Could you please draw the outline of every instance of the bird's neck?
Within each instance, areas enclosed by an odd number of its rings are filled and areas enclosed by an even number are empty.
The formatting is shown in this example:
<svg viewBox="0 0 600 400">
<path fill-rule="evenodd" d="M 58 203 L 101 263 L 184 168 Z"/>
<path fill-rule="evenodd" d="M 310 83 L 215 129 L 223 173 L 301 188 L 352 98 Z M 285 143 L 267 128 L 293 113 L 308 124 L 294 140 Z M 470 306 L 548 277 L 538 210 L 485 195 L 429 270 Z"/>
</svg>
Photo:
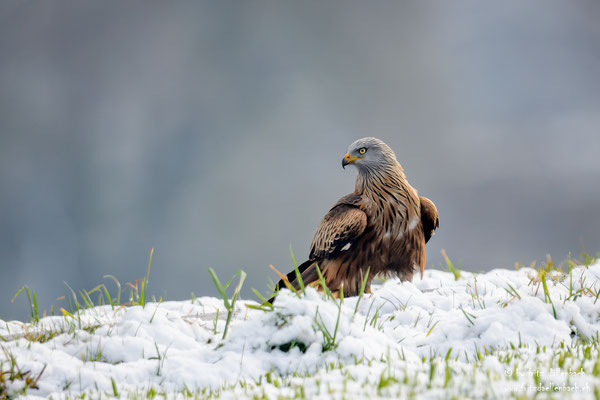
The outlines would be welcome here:
<svg viewBox="0 0 600 400">
<path fill-rule="evenodd" d="M 369 215 L 381 218 L 385 218 L 395 215 L 400 215 L 402 223 L 397 225 L 392 229 L 400 229 L 406 231 L 408 222 L 419 215 L 420 210 L 418 206 L 419 202 L 418 193 L 408 182 L 401 166 L 398 164 L 392 168 L 384 168 L 373 171 L 367 171 L 360 173 L 357 177 L 355 192 L 363 198 L 366 206 L 364 210 Z M 387 211 L 378 212 L 383 209 Z"/>
<path fill-rule="evenodd" d="M 382 196 L 398 205 L 405 199 L 412 203 L 416 203 L 419 196 L 416 191 L 408 182 L 402 168 L 398 162 L 394 163 L 396 164 L 376 169 L 366 170 L 360 171 L 356 179 L 355 193 L 367 197 L 374 202 L 378 203 L 378 198 Z"/>
<path fill-rule="evenodd" d="M 404 171 L 397 161 L 394 165 L 385 166 L 375 169 L 363 169 L 358 171 L 358 175 L 356 178 L 356 185 L 355 187 L 356 193 L 364 194 L 366 192 L 370 192 L 373 188 L 386 187 L 392 189 L 401 189 L 410 186 L 404 174 Z"/>
</svg>

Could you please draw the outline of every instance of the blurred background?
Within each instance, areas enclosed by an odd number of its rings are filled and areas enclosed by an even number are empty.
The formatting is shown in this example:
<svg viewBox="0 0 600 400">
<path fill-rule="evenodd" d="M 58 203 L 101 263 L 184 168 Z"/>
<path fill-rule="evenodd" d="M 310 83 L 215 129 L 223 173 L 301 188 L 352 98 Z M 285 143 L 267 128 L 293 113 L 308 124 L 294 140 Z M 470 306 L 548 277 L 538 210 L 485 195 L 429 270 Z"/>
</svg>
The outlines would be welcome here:
<svg viewBox="0 0 600 400">
<path fill-rule="evenodd" d="M 156 247 L 150 278 L 150 292 L 173 301 L 217 293 L 206 270 L 212 266 L 224 281 L 243 268 L 248 274 L 243 295 L 253 299 L 250 288 L 266 291 L 268 279 L 276 279 L 269 263 L 286 272 L 290 269 L 290 244 L 299 260 L 305 258 L 318 222 L 338 198 L 354 190 L 355 169 L 341 169 L 341 160 L 350 142 L 365 136 L 377 136 L 393 147 L 412 185 L 438 205 L 441 227 L 427 247 L 429 268 L 442 268 L 441 248 L 465 270 L 480 271 L 545 259 L 547 252 L 560 261 L 583 250 L 593 254 L 600 250 L 600 3 L 592 1 L 413 2 L 281 1 L 226 2 L 8 1 L 0 3 L 0 319 L 28 319 L 29 307 L 23 295 L 10 305 L 13 294 L 24 284 L 36 290 L 40 310 L 66 304 L 55 298 L 68 293 L 64 281 L 76 290 L 93 288 L 111 273 L 124 283 L 145 276 L 150 249 Z"/>
</svg>

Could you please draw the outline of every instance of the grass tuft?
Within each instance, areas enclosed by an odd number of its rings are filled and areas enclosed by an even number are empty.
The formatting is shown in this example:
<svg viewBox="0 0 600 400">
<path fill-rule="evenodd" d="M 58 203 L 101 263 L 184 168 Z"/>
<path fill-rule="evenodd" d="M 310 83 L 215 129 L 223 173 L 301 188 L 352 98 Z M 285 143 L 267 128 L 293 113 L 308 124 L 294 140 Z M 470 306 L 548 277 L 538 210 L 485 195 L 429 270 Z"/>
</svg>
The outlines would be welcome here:
<svg viewBox="0 0 600 400">
<path fill-rule="evenodd" d="M 39 318 L 37 302 L 35 293 L 34 289 L 30 291 L 29 286 L 25 285 L 18 290 L 11 300 L 11 303 L 13 303 L 20 293 L 25 289 L 26 291 L 28 302 L 30 307 L 31 319 L 32 322 L 35 323 L 39 322 Z"/>
<path fill-rule="evenodd" d="M 223 333 L 222 339 L 226 338 L 228 330 L 234 310 L 235 304 L 240 292 L 247 274 L 244 271 L 240 270 L 224 285 L 221 284 L 215 272 L 212 268 L 209 268 L 208 271 L 219 294 L 223 300 L 226 309 L 228 313 L 225 327 Z M 239 275 L 239 280 L 238 284 L 235 289 L 230 301 L 227 295 L 226 290 L 234 278 Z"/>
<path fill-rule="evenodd" d="M 553 312 L 554 319 L 558 319 L 556 309 L 552 301 L 546 280 L 546 271 L 542 270 L 540 274 L 540 279 L 543 286 L 544 294 L 544 301 L 551 304 Z"/>
<path fill-rule="evenodd" d="M 46 365 L 44 365 L 39 373 L 35 377 L 30 370 L 24 370 L 19 367 L 15 356 L 2 346 L 3 352 L 7 361 L 0 361 L 0 399 L 12 399 L 15 394 L 26 396 L 28 389 L 38 389 L 38 382 L 46 369 Z M 9 385 L 17 382 L 20 383 L 20 389 L 15 393 L 10 393 Z"/>
<path fill-rule="evenodd" d="M 453 266 L 453 264 L 444 249 L 443 250 L 442 248 L 441 253 L 447 265 L 448 269 L 453 275 L 455 279 L 455 280 L 459 280 L 461 273 L 461 271 Z"/>
<path fill-rule="evenodd" d="M 305 286 L 300 272 L 291 246 L 290 244 L 290 253 L 292 260 L 296 277 L 300 290 L 300 292 L 304 293 L 305 291 Z"/>
<path fill-rule="evenodd" d="M 152 248 L 150 252 L 149 260 L 148 265 L 147 274 L 141 284 L 141 291 L 139 300 L 139 304 L 143 307 L 146 305 L 147 299 L 147 289 L 148 285 L 151 266 L 153 254 L 154 252 L 154 248 Z"/>
</svg>

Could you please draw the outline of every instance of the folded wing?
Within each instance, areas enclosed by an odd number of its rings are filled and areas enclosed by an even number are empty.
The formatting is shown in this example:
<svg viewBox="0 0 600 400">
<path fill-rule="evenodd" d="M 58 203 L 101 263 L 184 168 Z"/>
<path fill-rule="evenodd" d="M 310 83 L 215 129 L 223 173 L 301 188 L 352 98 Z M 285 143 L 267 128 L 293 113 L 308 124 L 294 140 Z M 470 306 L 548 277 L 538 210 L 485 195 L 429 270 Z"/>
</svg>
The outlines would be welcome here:
<svg viewBox="0 0 600 400">
<path fill-rule="evenodd" d="M 315 259 L 332 258 L 337 256 L 340 252 L 345 250 L 352 246 L 352 242 L 364 232 L 367 224 L 367 218 L 365 213 L 356 206 L 347 204 L 339 204 L 330 210 L 321 221 L 318 227 L 311 246 L 309 259 Z"/>
<path fill-rule="evenodd" d="M 420 196 L 421 210 L 421 216 L 425 240 L 426 244 L 435 233 L 435 229 L 439 227 L 439 219 L 437 209 L 434 203 L 429 199 L 425 197 Z"/>
</svg>

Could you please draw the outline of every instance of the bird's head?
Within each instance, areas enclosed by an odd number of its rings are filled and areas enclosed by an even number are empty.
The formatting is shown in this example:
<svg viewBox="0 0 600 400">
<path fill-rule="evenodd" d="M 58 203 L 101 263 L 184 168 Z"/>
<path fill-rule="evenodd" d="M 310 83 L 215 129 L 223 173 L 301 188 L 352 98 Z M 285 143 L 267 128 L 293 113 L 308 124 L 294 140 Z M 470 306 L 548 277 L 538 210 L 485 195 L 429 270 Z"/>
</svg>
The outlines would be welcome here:
<svg viewBox="0 0 600 400">
<path fill-rule="evenodd" d="M 356 165 L 360 172 L 378 170 L 382 168 L 388 168 L 397 165 L 396 156 L 389 146 L 379 139 L 372 137 L 367 137 L 354 141 L 349 147 L 347 152 L 342 161 L 342 166 L 344 167 L 350 164 Z"/>
</svg>

